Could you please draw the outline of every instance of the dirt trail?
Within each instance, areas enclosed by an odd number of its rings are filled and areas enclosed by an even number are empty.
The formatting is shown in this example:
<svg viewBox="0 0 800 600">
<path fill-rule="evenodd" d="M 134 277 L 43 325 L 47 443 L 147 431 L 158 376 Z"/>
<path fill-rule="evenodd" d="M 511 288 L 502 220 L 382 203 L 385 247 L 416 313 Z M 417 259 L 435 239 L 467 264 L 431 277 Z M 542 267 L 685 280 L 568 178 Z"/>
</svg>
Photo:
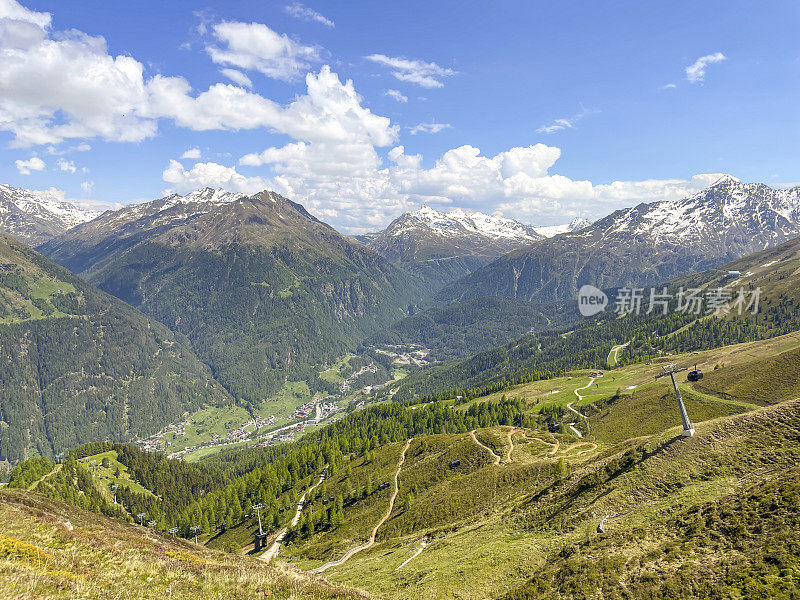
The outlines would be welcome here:
<svg viewBox="0 0 800 600">
<path fill-rule="evenodd" d="M 555 455 L 559 451 L 560 447 L 560 443 L 557 439 L 555 442 L 549 442 L 539 437 L 529 436 L 526 431 L 522 431 L 522 434 L 525 439 L 529 441 L 537 441 L 552 447 L 552 450 L 548 453 L 551 455 Z"/>
<path fill-rule="evenodd" d="M 508 463 L 512 462 L 512 454 L 514 447 L 512 436 L 517 431 L 519 431 L 512 428 L 509 431 L 507 435 L 507 441 L 508 443 L 506 451 L 506 458 L 505 462 Z"/>
<path fill-rule="evenodd" d="M 629 340 L 629 341 L 623 344 L 612 347 L 607 358 L 607 364 L 612 367 L 616 365 L 618 361 L 618 353 L 621 349 L 626 347 L 630 345 L 633 340 Z M 613 353 L 614 361 L 612 364 L 611 359 Z"/>
<path fill-rule="evenodd" d="M 424 539 L 421 543 L 421 547 L 410 557 L 404 561 L 404 562 L 395 569 L 396 572 L 406 565 L 412 560 L 421 554 L 425 548 L 427 543 Z"/>
<path fill-rule="evenodd" d="M 288 531 L 288 527 L 282 529 L 269 549 L 260 555 L 259 559 L 267 562 L 275 558 L 279 553 L 282 543 L 285 538 Z M 321 474 L 316 484 L 307 490 L 298 501 L 296 512 L 290 523 L 292 527 L 296 526 L 299 521 L 305 502 L 307 495 L 323 482 L 328 468 L 327 464 Z"/>
<path fill-rule="evenodd" d="M 413 438 L 407 441 L 403 449 L 394 477 L 394 491 L 385 514 L 375 526 L 368 541 L 364 544 L 348 550 L 340 559 L 326 563 L 320 567 L 313 569 L 307 572 L 314 574 L 318 574 L 323 572 L 329 568 L 343 564 L 351 557 L 355 554 L 370 547 L 374 544 L 377 533 L 379 529 L 389 518 L 392 512 L 395 501 L 399 493 L 399 476 L 405 461 L 407 451 Z"/>
<path fill-rule="evenodd" d="M 501 458 L 489 447 L 484 444 L 478 440 L 475 434 L 475 430 L 470 431 L 470 436 L 475 444 L 489 452 L 493 458 L 493 466 L 500 466 Z"/>
<path fill-rule="evenodd" d="M 563 449 L 563 452 L 566 453 L 575 448 L 581 446 L 590 446 L 592 447 L 580 451 L 575 454 L 577 455 L 582 454 L 594 451 L 598 448 L 598 444 L 591 442 L 576 442 L 571 444 Z"/>
<path fill-rule="evenodd" d="M 55 466 L 53 470 L 31 484 L 27 489 L 27 491 L 33 491 L 40 482 L 49 477 L 59 472 L 62 468 L 62 464 L 58 462 Z"/>
</svg>

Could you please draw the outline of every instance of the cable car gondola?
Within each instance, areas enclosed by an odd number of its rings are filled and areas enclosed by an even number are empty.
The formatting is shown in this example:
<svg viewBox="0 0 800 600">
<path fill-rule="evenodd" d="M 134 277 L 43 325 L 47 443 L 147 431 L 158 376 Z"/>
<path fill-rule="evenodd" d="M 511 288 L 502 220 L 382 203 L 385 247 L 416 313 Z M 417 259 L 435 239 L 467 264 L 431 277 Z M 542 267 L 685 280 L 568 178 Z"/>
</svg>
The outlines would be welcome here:
<svg viewBox="0 0 800 600">
<path fill-rule="evenodd" d="M 703 377 L 702 371 L 698 369 L 695 364 L 695 369 L 688 372 L 687 378 L 689 382 L 695 382 L 700 381 Z"/>
</svg>

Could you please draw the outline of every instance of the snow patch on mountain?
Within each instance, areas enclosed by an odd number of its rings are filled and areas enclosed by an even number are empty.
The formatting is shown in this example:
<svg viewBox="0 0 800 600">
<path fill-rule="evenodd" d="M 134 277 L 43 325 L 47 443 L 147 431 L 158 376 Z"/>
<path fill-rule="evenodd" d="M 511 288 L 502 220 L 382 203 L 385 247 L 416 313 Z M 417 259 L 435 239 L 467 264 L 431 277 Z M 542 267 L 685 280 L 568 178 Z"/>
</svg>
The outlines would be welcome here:
<svg viewBox="0 0 800 600">
<path fill-rule="evenodd" d="M 4 184 L 0 184 L 0 230 L 31 245 L 37 245 L 78 225 L 94 219 L 102 213 L 83 208 L 67 200 L 63 191 L 53 189 L 40 191 L 17 188 Z"/>
<path fill-rule="evenodd" d="M 551 226 L 539 226 L 534 228 L 537 233 L 544 237 L 548 238 L 565 233 L 578 231 L 591 225 L 591 221 L 585 218 L 575 218 L 570 223 L 566 224 Z"/>
</svg>

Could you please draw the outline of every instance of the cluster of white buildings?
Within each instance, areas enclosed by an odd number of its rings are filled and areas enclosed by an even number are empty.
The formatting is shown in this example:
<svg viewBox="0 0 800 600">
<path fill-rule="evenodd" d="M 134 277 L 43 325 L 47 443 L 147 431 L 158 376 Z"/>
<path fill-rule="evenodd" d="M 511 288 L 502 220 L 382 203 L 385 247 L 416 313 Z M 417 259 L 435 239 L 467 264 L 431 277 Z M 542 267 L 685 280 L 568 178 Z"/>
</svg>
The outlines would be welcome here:
<svg viewBox="0 0 800 600">
<path fill-rule="evenodd" d="M 375 352 L 388 356 L 393 359 L 393 364 L 400 366 L 409 365 L 413 364 L 420 367 L 429 364 L 427 357 L 430 352 L 428 349 L 418 345 L 410 345 L 406 346 L 400 345 L 388 345 L 383 348 L 376 348 Z"/>
<path fill-rule="evenodd" d="M 349 392 L 351 389 L 351 385 L 356 382 L 359 377 L 365 373 L 377 373 L 378 369 L 377 365 L 374 362 L 366 365 L 352 374 L 340 384 L 340 390 L 342 394 Z"/>
</svg>

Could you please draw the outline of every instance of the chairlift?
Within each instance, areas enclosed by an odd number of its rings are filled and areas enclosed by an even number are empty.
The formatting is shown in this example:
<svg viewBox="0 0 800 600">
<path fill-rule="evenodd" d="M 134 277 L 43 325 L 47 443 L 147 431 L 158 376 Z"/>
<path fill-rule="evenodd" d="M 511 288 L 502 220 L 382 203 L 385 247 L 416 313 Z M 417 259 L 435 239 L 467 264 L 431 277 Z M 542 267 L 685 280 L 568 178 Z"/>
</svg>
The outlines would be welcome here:
<svg viewBox="0 0 800 600">
<path fill-rule="evenodd" d="M 695 382 L 700 381 L 703 377 L 702 371 L 697 368 L 697 365 L 695 365 L 695 369 L 688 372 L 687 378 L 689 382 Z"/>
</svg>

